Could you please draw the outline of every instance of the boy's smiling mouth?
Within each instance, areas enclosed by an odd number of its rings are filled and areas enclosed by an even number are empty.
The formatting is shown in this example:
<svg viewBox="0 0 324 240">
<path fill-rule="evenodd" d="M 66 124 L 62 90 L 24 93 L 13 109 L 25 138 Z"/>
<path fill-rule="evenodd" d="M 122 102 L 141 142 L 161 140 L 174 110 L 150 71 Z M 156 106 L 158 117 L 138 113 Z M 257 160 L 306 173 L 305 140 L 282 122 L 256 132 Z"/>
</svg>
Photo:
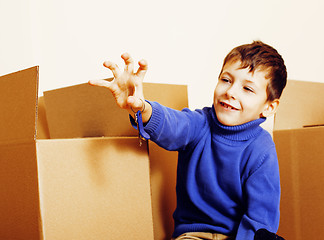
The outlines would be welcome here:
<svg viewBox="0 0 324 240">
<path fill-rule="evenodd" d="M 222 107 L 227 110 L 233 110 L 238 111 L 239 109 L 225 102 L 221 101 L 219 102 Z"/>
</svg>

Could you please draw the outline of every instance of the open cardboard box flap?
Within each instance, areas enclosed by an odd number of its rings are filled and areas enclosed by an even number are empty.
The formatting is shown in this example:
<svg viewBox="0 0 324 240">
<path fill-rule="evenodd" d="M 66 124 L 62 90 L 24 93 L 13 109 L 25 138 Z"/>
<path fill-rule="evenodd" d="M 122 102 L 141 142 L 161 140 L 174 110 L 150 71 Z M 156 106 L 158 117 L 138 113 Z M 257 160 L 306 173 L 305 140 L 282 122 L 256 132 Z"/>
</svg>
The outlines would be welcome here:
<svg viewBox="0 0 324 240">
<path fill-rule="evenodd" d="M 30 141 L 35 139 L 36 129 L 37 98 L 38 90 L 38 67 L 34 67 L 14 73 L 9 74 L 1 77 L 0 93 L 0 107 L 1 111 L 0 120 L 0 142 L 7 141 Z"/>
<path fill-rule="evenodd" d="M 86 83 L 68 87 L 44 92 L 44 96 L 46 109 L 46 114 L 51 138 L 71 138 L 90 137 L 113 136 L 137 136 L 137 133 L 129 122 L 128 112 L 118 107 L 112 95 L 109 90 L 101 87 L 94 87 Z M 157 101 L 169 107 L 180 110 L 188 105 L 187 87 L 183 85 L 174 85 L 150 83 L 144 83 L 144 90 L 146 98 L 152 101 Z"/>
</svg>

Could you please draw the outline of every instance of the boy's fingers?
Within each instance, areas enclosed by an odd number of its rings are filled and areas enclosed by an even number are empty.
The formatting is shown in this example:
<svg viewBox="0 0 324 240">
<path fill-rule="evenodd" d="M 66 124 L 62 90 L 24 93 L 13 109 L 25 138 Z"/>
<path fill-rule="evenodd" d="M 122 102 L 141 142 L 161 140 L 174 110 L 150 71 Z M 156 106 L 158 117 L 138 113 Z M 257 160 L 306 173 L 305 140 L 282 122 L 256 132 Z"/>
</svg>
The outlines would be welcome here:
<svg viewBox="0 0 324 240">
<path fill-rule="evenodd" d="M 142 79 L 143 79 L 148 69 L 148 64 L 146 60 L 142 60 L 138 62 L 139 66 L 138 71 L 137 69 L 136 75 Z"/>
<path fill-rule="evenodd" d="M 115 78 L 118 78 L 120 76 L 121 72 L 117 65 L 117 64 L 114 63 L 109 61 L 105 61 L 103 64 L 103 65 L 111 70 Z"/>
<path fill-rule="evenodd" d="M 141 110 L 139 111 L 143 110 L 144 106 L 144 100 L 141 100 L 140 98 L 132 96 L 130 96 L 129 98 L 128 96 L 127 102 L 130 107 L 131 105 L 131 107 L 135 112 Z"/>
<path fill-rule="evenodd" d="M 106 80 L 100 79 L 98 80 L 90 80 L 88 83 L 91 85 L 96 86 L 105 87 L 109 89 L 110 89 L 110 88 L 112 84 L 113 83 Z"/>
<path fill-rule="evenodd" d="M 123 55 L 121 56 L 125 63 L 125 71 L 129 73 L 133 73 L 134 69 L 134 62 L 132 58 L 128 53 L 123 53 L 125 54 L 121 54 Z"/>
</svg>

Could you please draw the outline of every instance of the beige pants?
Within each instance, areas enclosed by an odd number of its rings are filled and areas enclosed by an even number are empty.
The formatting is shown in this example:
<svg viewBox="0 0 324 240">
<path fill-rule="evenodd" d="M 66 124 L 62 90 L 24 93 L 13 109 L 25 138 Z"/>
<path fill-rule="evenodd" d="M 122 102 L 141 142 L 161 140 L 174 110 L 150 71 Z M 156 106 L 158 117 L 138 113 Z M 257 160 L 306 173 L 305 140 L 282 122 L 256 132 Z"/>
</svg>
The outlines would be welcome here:
<svg viewBox="0 0 324 240">
<path fill-rule="evenodd" d="M 221 234 L 214 233 L 198 232 L 189 232 L 181 235 L 175 239 L 171 239 L 174 240 L 229 240 L 234 239 L 234 238 Z"/>
</svg>

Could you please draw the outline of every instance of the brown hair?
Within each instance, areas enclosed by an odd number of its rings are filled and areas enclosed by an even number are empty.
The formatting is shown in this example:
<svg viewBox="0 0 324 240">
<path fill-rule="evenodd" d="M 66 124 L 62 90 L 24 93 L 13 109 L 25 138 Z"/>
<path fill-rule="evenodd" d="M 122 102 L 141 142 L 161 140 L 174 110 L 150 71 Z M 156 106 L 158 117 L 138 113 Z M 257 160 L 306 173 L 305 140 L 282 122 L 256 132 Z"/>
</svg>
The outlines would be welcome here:
<svg viewBox="0 0 324 240">
<path fill-rule="evenodd" d="M 287 79 L 287 72 L 285 64 L 283 59 L 276 49 L 260 41 L 255 41 L 252 43 L 239 46 L 231 50 L 225 58 L 224 60 L 223 67 L 224 69 L 225 64 L 231 61 L 235 61 L 240 60 L 241 62 L 242 68 L 249 68 L 249 71 L 253 73 L 257 69 L 265 70 L 269 72 L 266 78 L 270 80 L 267 87 L 267 100 L 272 101 L 280 98 L 282 92 L 286 85 Z"/>
</svg>

